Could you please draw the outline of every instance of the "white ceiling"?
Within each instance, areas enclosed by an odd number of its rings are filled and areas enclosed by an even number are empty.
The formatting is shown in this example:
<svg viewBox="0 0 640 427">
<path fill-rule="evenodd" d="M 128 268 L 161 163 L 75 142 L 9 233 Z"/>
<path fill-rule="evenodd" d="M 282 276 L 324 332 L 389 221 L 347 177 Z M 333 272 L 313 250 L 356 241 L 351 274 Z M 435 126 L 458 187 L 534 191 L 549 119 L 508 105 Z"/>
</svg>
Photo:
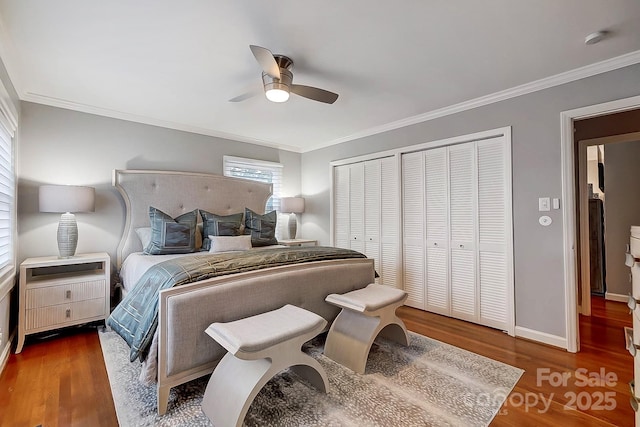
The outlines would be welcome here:
<svg viewBox="0 0 640 427">
<path fill-rule="evenodd" d="M 350 0 L 340 2 L 285 0 L 276 1 L 170 0 L 0 0 L 0 53 L 21 99 L 29 101 L 303 152 L 443 114 L 640 61 L 640 0 L 408 0 L 401 2 Z M 294 96 L 285 104 L 274 104 L 259 96 L 240 103 L 229 103 L 228 99 L 261 85 L 261 70 L 248 47 L 252 43 L 293 58 L 294 83 L 320 87 L 341 94 L 333 106 Z M 604 28 L 611 34 L 597 45 L 584 45 L 585 35 Z"/>
</svg>

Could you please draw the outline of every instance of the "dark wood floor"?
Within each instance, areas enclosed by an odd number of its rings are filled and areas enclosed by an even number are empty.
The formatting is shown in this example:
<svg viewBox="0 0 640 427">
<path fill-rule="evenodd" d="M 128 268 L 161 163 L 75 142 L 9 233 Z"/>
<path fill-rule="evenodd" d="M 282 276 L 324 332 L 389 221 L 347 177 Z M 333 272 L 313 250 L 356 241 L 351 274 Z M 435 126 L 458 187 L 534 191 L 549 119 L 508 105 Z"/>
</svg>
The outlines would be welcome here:
<svg viewBox="0 0 640 427">
<path fill-rule="evenodd" d="M 596 297 L 593 302 L 593 316 L 582 318 L 580 323 L 582 351 L 576 354 L 525 340 L 512 338 L 502 332 L 405 307 L 398 310 L 408 329 L 523 369 L 525 372 L 500 412 L 492 422 L 493 426 L 632 426 L 634 422 L 629 400 L 630 392 L 627 384 L 633 375 L 633 360 L 624 347 L 623 326 L 631 326 L 631 318 L 624 304 L 608 302 Z M 30 427 L 81 426 L 117 426 L 117 421 L 96 329 L 78 328 L 47 339 L 30 339 L 20 355 L 12 354 L 0 378 L 0 426 Z M 565 385 L 553 386 L 538 373 L 540 368 L 553 379 L 563 374 L 570 375 Z M 579 373 L 598 375 L 603 369 L 606 376 L 584 385 Z M 592 382 L 604 383 L 607 378 L 609 383 L 603 387 Z"/>
</svg>

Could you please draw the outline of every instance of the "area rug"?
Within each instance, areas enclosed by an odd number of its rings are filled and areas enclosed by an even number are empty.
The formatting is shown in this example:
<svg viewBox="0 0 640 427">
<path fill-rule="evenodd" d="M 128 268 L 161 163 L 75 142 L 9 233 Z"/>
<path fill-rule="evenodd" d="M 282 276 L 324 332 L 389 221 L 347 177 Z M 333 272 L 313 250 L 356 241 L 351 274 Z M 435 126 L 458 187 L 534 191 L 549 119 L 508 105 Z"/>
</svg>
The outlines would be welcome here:
<svg viewBox="0 0 640 427">
<path fill-rule="evenodd" d="M 364 375 L 357 374 L 326 357 L 322 353 L 324 341 L 323 335 L 306 344 L 303 350 L 319 361 L 325 370 L 329 380 L 328 394 L 321 393 L 300 380 L 287 370 L 280 373 L 265 386 L 255 399 L 245 419 L 245 426 L 487 426 L 495 416 L 522 374 L 522 370 L 417 334 L 410 333 L 411 346 L 405 347 L 387 340 L 376 341 L 371 350 Z M 157 426 L 211 426 L 201 409 L 201 401 L 209 377 L 204 377 L 171 389 L 168 412 L 162 417 L 156 414 L 156 389 L 152 386 L 143 386 L 137 381 L 141 364 L 128 361 L 129 350 L 125 342 L 114 332 L 100 332 L 99 334 L 119 422 L 122 427 Z"/>
</svg>

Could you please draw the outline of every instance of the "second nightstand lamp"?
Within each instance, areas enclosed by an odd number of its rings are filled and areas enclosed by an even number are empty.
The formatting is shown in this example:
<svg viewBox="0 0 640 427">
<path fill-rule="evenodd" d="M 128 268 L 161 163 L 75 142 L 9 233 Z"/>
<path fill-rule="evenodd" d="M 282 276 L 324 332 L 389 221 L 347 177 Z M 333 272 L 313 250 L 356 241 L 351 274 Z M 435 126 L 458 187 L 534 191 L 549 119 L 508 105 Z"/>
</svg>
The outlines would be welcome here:
<svg viewBox="0 0 640 427">
<path fill-rule="evenodd" d="M 60 185 L 44 185 L 39 187 L 39 211 L 43 212 L 62 213 L 58 226 L 57 236 L 59 255 L 62 258 L 74 257 L 77 245 L 78 233 L 77 225 L 74 213 L 81 212 L 93 212 L 95 209 L 95 189 L 92 187 Z"/>
<path fill-rule="evenodd" d="M 285 197 L 281 199 L 281 212 L 291 214 L 288 219 L 289 237 L 291 239 L 296 239 L 297 227 L 297 214 L 304 212 L 305 203 L 304 198 L 300 197 Z"/>
</svg>

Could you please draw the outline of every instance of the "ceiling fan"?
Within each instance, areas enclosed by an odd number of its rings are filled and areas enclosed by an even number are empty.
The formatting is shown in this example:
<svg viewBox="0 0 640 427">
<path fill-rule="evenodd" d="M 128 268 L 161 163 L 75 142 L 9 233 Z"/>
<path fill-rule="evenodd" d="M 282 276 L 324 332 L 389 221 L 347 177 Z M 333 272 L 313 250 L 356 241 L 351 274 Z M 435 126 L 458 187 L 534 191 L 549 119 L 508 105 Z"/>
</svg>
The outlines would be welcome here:
<svg viewBox="0 0 640 427">
<path fill-rule="evenodd" d="M 264 90 L 267 99 L 273 102 L 284 102 L 288 100 L 291 93 L 313 100 L 329 104 L 333 104 L 338 99 L 338 94 L 319 88 L 304 85 L 292 84 L 293 76 L 291 71 L 293 67 L 293 60 L 285 55 L 274 54 L 266 48 L 254 45 L 249 45 L 252 53 L 263 70 L 262 75 Z M 249 92 L 230 99 L 229 102 L 240 102 L 258 94 L 257 92 Z"/>
</svg>

